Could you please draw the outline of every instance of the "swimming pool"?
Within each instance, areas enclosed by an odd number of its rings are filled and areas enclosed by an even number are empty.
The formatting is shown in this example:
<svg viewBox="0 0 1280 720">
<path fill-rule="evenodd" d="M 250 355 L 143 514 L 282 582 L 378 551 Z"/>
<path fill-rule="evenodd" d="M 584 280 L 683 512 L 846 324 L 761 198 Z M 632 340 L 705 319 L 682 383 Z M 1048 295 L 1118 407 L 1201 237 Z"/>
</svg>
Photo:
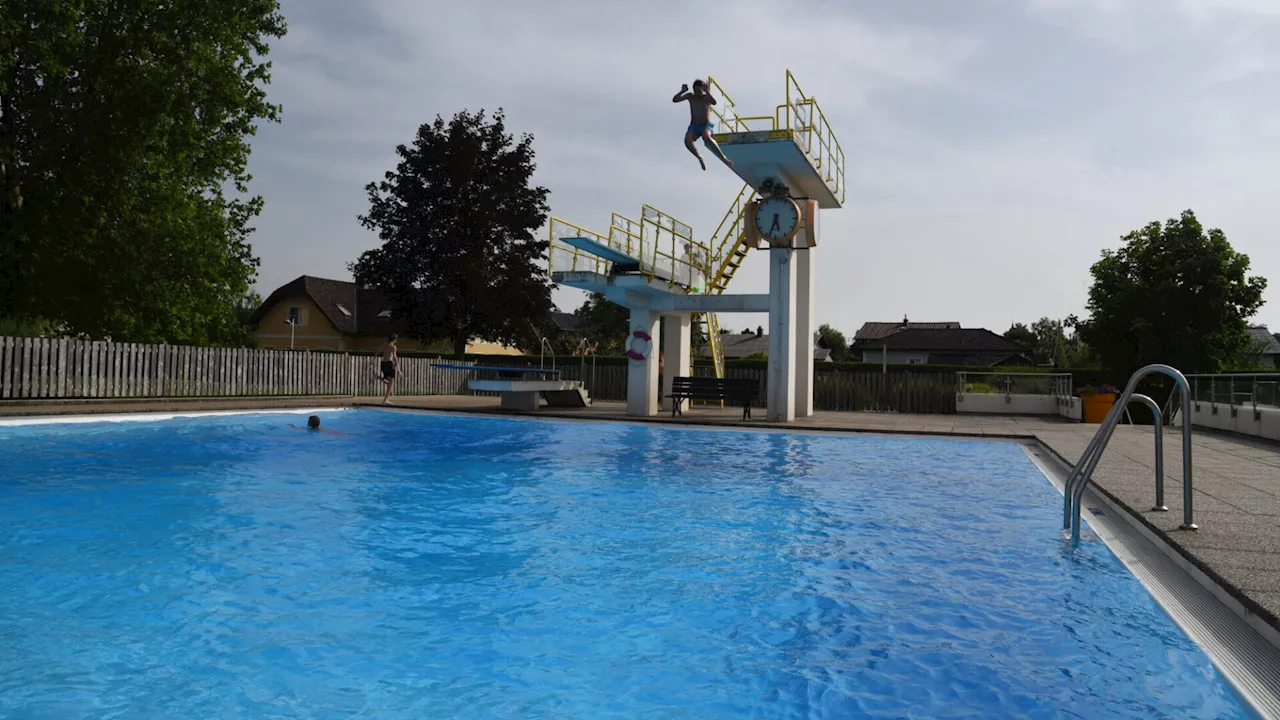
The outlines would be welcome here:
<svg viewBox="0 0 1280 720">
<path fill-rule="evenodd" d="M 1177 628 L 1102 543 L 1070 547 L 1060 539 L 1061 498 L 1017 444 L 763 433 L 616 424 L 429 415 L 361 410 L 324 414 L 339 435 L 304 432 L 298 415 L 264 414 L 121 423 L 0 427 L 0 716 L 36 717 L 403 718 L 952 717 L 1251 718 L 1202 651 Z"/>
</svg>

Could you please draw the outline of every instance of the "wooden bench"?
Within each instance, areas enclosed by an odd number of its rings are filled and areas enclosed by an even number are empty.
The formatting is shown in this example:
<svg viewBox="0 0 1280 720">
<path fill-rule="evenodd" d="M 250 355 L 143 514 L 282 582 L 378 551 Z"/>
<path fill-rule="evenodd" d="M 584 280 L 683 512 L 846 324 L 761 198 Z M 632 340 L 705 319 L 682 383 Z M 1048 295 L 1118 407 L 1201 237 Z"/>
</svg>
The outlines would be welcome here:
<svg viewBox="0 0 1280 720">
<path fill-rule="evenodd" d="M 667 397 L 672 400 L 672 417 L 682 413 L 682 406 L 685 401 L 700 400 L 719 400 L 742 403 L 744 420 L 751 418 L 751 404 L 758 396 L 760 388 L 760 380 L 739 378 L 691 377 L 673 377 L 671 393 Z"/>
</svg>

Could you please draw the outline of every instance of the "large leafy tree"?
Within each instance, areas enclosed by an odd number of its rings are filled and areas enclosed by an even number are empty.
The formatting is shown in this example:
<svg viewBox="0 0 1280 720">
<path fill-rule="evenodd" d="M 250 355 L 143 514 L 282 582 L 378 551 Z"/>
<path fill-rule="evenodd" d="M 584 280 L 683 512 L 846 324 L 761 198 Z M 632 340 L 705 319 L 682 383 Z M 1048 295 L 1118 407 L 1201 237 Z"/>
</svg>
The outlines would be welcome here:
<svg viewBox="0 0 1280 720">
<path fill-rule="evenodd" d="M 358 281 L 384 289 L 411 337 L 425 341 L 450 340 L 456 357 L 463 357 L 467 341 L 477 338 L 519 346 L 538 345 L 535 336 L 553 308 L 545 260 L 549 244 L 535 234 L 548 217 L 548 189 L 530 184 L 535 167 L 532 135 L 524 134 L 517 143 L 507 131 L 501 109 L 489 119 L 483 110 L 473 113 L 463 110 L 447 122 L 441 117 L 420 127 L 411 146 L 397 146 L 398 164 L 382 181 L 366 186 L 371 210 L 359 218 L 364 226 L 378 233 L 382 247 L 363 253 L 351 268 Z"/>
<path fill-rule="evenodd" d="M 44 318 L 80 335 L 146 342 L 236 343 L 243 335 L 235 307 L 248 293 L 258 265 L 247 242 L 251 219 L 261 211 L 261 198 L 245 198 L 250 136 L 260 120 L 277 121 L 279 108 L 267 102 L 263 86 L 269 81 L 268 39 L 282 37 L 286 27 L 275 0 L 26 0 L 0 3 L 0 207 L 0 316 L 16 319 Z"/>
<path fill-rule="evenodd" d="M 603 295 L 592 293 L 574 313 L 578 320 L 579 333 L 597 347 L 598 354 L 616 354 L 623 351 L 630 332 L 630 311 L 606 299 Z"/>
<path fill-rule="evenodd" d="M 1123 237 L 1125 243 L 1120 249 L 1103 251 L 1102 258 L 1091 268 L 1094 280 L 1089 292 L 1089 319 L 1078 323 L 1080 335 L 1099 354 L 1104 369 L 1122 378 L 1148 363 L 1166 363 L 1185 372 L 1215 372 L 1229 365 L 1252 347 L 1247 321 L 1262 305 L 1266 279 L 1249 275 L 1249 257 L 1234 250 L 1220 229 L 1205 231 L 1190 209 L 1162 224 L 1156 221 Z"/>
</svg>

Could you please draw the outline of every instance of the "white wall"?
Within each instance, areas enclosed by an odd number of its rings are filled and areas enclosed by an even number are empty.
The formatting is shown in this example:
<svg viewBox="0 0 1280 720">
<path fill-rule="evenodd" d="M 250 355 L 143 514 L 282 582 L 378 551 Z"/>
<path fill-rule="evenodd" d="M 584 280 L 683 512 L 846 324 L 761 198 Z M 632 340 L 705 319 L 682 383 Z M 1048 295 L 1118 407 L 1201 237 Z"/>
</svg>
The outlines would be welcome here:
<svg viewBox="0 0 1280 720">
<path fill-rule="evenodd" d="M 1063 417 L 1079 422 L 1083 420 L 1083 407 L 1082 402 L 1078 396 L 1057 398 L 1058 402 L 1058 409 L 1057 414 Z"/>
<path fill-rule="evenodd" d="M 1035 415 L 1052 415 L 1059 414 L 1058 398 L 1048 395 L 985 393 L 957 393 L 957 414 L 964 414 Z"/>
<path fill-rule="evenodd" d="M 1199 402 L 1192 404 L 1192 427 L 1203 427 L 1227 431 L 1274 440 L 1280 440 L 1280 408 L 1264 407 L 1260 406 L 1255 410 L 1252 405 L 1234 406 L 1233 418 L 1233 406 L 1220 403 Z M 1182 421 L 1180 408 L 1173 420 L 1174 426 L 1181 426 Z"/>
</svg>

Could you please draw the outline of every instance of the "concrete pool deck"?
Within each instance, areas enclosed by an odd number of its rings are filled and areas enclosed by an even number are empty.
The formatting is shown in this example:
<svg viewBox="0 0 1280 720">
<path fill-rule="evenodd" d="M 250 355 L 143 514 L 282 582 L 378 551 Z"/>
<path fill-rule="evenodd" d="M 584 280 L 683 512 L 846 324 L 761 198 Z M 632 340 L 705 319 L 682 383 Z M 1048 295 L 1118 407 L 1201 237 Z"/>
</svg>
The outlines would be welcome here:
<svg viewBox="0 0 1280 720">
<path fill-rule="evenodd" d="M 1181 435 L 1172 428 L 1165 429 L 1165 502 L 1169 512 L 1151 512 L 1154 499 L 1154 453 L 1150 427 L 1120 426 L 1095 472 L 1094 486 L 1124 508 L 1272 630 L 1273 643 L 1280 632 L 1280 444 L 1196 430 L 1194 444 L 1194 509 L 1199 531 L 1182 531 Z M 931 435 L 1037 441 L 1067 465 L 1074 465 L 1098 427 L 1051 417 L 1025 417 L 825 412 L 784 425 L 758 420 L 741 421 L 741 410 L 698 406 L 679 417 L 628 418 L 623 404 L 602 402 L 583 409 L 542 409 L 532 416 L 817 431 Z M 0 402 L 0 420 L 32 416 L 268 409 L 290 409 L 381 405 L 380 398 L 329 397 L 158 399 L 139 400 Z M 392 408 L 491 414 L 523 414 L 499 409 L 497 398 L 462 396 L 393 397 Z"/>
</svg>

